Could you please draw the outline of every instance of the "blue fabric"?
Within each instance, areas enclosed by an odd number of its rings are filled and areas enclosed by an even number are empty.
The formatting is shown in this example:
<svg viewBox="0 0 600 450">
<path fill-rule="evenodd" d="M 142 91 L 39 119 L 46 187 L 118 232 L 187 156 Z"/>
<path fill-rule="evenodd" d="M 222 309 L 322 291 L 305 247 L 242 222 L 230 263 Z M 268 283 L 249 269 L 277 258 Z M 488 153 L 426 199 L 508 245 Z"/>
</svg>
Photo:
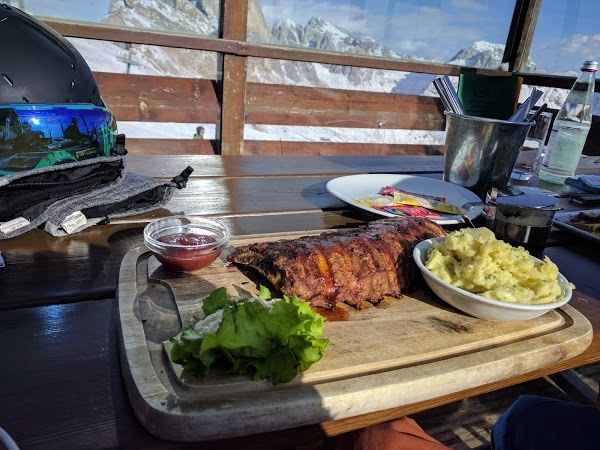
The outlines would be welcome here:
<svg viewBox="0 0 600 450">
<path fill-rule="evenodd" d="M 593 406 L 582 405 L 550 398 L 526 395 L 518 398 L 498 420 L 492 429 L 491 447 L 494 450 L 600 450 L 600 412 Z"/>
<path fill-rule="evenodd" d="M 600 177 L 596 175 L 583 175 L 575 177 L 570 177 L 566 178 L 565 183 L 566 184 L 585 191 L 591 193 L 600 194 Z"/>
</svg>

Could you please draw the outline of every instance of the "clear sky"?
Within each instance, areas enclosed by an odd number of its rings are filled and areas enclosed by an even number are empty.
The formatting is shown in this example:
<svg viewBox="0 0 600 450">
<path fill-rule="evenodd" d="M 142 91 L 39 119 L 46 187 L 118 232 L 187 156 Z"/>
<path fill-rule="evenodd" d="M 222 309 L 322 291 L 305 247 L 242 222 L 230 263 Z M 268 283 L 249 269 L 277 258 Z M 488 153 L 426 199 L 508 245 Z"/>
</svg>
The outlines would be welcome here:
<svg viewBox="0 0 600 450">
<path fill-rule="evenodd" d="M 372 37 L 380 43 L 399 53 L 433 60 L 446 61 L 458 51 L 479 40 L 495 43 L 505 43 L 514 7 L 514 0 L 259 0 L 269 25 L 277 19 L 289 18 L 300 24 L 306 24 L 312 16 L 320 17 L 356 35 Z M 578 70 L 584 59 L 600 59 L 600 0 L 543 0 L 530 56 L 541 67 L 550 72 L 559 73 Z M 80 20 L 101 21 L 108 9 L 109 0 L 25 0 L 26 10 L 34 14 Z"/>
<path fill-rule="evenodd" d="M 101 22 L 108 12 L 109 0 L 24 0 L 25 10 L 29 13 L 39 16 L 57 17 L 66 19 L 79 20 L 94 22 Z M 18 0 L 12 0 L 12 4 L 18 7 Z"/>
</svg>

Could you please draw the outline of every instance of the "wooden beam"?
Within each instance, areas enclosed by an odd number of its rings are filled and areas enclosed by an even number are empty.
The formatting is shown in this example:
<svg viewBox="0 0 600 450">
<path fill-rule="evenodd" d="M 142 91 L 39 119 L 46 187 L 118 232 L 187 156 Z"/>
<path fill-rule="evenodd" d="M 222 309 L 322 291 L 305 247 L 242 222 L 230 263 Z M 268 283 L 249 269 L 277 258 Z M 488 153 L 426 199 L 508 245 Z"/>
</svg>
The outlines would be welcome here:
<svg viewBox="0 0 600 450">
<path fill-rule="evenodd" d="M 223 55 L 223 62 L 222 98 L 221 127 L 216 136 L 220 141 L 220 154 L 231 155 L 241 154 L 243 151 L 243 142 L 245 118 L 245 102 L 246 86 L 247 58 L 230 55 Z"/>
<path fill-rule="evenodd" d="M 527 10 L 530 0 L 516 0 L 512 18 L 502 60 L 502 64 L 508 64 L 507 71 L 513 71 L 515 59 L 521 32 L 524 24 L 525 11 Z"/>
<path fill-rule="evenodd" d="M 245 141 L 244 150 L 244 155 L 280 155 L 291 156 L 314 155 L 328 156 L 341 155 L 444 155 L 444 145 L 393 144 L 361 143 L 304 142 L 288 141 Z"/>
<path fill-rule="evenodd" d="M 518 72 L 514 74 L 523 77 L 523 84 L 534 85 L 544 87 L 550 87 L 566 89 L 571 89 L 576 79 L 574 76 L 566 76 L 531 73 L 526 73 Z M 595 92 L 600 92 L 600 83 L 595 83 Z"/>
<path fill-rule="evenodd" d="M 583 154 L 587 155 L 600 156 L 600 116 L 593 116 L 592 120 L 592 124 L 588 135 L 586 141 L 584 149 Z M 596 165 L 600 168 L 600 162 Z"/>
<path fill-rule="evenodd" d="M 221 78 L 221 120 L 217 132 L 217 138 L 220 142 L 220 154 L 227 155 L 235 155 L 243 153 L 247 67 L 247 57 L 225 54 L 220 59 L 222 63 Z M 222 11 L 222 39 L 245 40 L 247 32 L 248 0 L 223 0 L 221 5 Z"/>
<path fill-rule="evenodd" d="M 182 34 L 164 31 L 153 31 L 113 25 L 92 23 L 85 23 L 63 19 L 48 18 L 40 17 L 42 21 L 63 36 L 105 41 L 153 45 L 164 47 L 191 49 L 235 54 L 239 45 L 238 41 L 206 36 L 196 36 L 188 34 Z"/>
<path fill-rule="evenodd" d="M 135 138 L 126 138 L 126 143 L 125 147 L 130 155 L 212 155 L 216 153 L 217 144 L 216 141 L 210 140 L 178 139 L 157 139 Z M 193 128 L 189 133 L 193 133 Z"/>
<path fill-rule="evenodd" d="M 524 12 L 522 20 L 522 24 L 519 30 L 519 34 L 513 38 L 519 40 L 514 51 L 511 68 L 508 70 L 515 71 L 525 71 L 527 66 L 531 46 L 541 6 L 542 0 L 526 0 L 524 6 Z"/>
<path fill-rule="evenodd" d="M 265 141 L 249 140 L 244 142 L 244 155 L 277 155 L 294 156 L 317 155 L 325 156 L 358 155 L 444 155 L 444 145 L 394 144 L 364 143 L 301 142 L 297 141 Z M 217 142 L 213 140 L 168 139 L 127 138 L 125 143 L 129 155 L 211 155 L 216 153 Z"/>
<path fill-rule="evenodd" d="M 445 124 L 442 105 L 437 97 L 297 86 L 248 83 L 246 88 L 245 123 L 260 124 L 355 128 L 437 130 L 444 130 Z M 119 121 L 167 122 L 186 123 L 219 123 L 221 112 L 215 80 L 121 74 L 97 72 L 94 74 L 105 102 Z M 234 111 L 231 116 L 238 114 Z"/>
<path fill-rule="evenodd" d="M 445 118 L 440 100 L 434 97 L 400 94 L 395 94 L 310 87 L 249 83 L 247 91 L 246 123 L 257 124 L 300 125 L 311 126 L 386 129 L 444 130 Z"/>
<path fill-rule="evenodd" d="M 64 36 L 116 42 L 123 42 L 210 51 L 237 56 L 265 58 L 339 65 L 408 72 L 437 74 L 458 76 L 462 67 L 446 64 L 413 60 L 389 59 L 378 57 L 346 54 L 303 48 L 295 48 L 266 44 L 245 42 L 245 36 L 239 39 L 227 38 L 214 38 L 206 36 L 194 36 L 165 32 L 160 32 L 97 24 L 87 24 L 64 20 L 50 19 L 43 19 L 45 23 Z M 497 70 L 474 68 L 475 73 L 492 74 L 504 73 Z M 247 5 L 247 0 L 229 0 L 235 3 L 234 9 L 243 7 L 242 2 Z M 221 8 L 225 8 L 226 2 Z"/>
<path fill-rule="evenodd" d="M 95 72 L 94 75 L 105 103 L 113 112 L 118 121 L 183 122 L 218 123 L 220 116 L 220 107 L 215 87 L 215 83 L 211 80 L 140 75 L 133 75 L 99 72 Z"/>
</svg>

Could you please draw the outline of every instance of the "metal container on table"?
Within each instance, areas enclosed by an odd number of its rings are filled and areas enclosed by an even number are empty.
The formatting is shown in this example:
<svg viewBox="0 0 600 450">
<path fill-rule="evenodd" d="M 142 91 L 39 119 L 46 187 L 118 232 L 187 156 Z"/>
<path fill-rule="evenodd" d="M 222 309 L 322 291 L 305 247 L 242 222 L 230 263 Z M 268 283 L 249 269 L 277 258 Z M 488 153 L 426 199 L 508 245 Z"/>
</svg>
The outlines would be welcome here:
<svg viewBox="0 0 600 450">
<path fill-rule="evenodd" d="M 491 190 L 486 199 L 490 205 L 487 209 L 487 226 L 494 231 L 496 237 L 514 244 L 532 248 L 543 246 L 546 242 L 550 232 L 555 212 L 562 209 L 559 205 L 560 197 L 553 192 L 531 187 L 518 187 L 522 194 L 501 196 L 496 196 L 495 190 Z"/>
<path fill-rule="evenodd" d="M 507 185 L 518 155 L 533 122 L 515 122 L 456 114 L 446 111 L 447 122 L 446 128 L 445 154 L 443 179 L 471 190 L 483 200 L 488 190 L 493 187 L 501 188 Z"/>
<path fill-rule="evenodd" d="M 482 214 L 485 226 L 491 229 L 497 238 L 515 245 L 523 246 L 531 251 L 544 246 L 549 235 L 555 213 L 562 209 L 559 204 L 562 199 L 554 192 L 532 187 L 513 187 L 509 189 L 502 189 L 492 188 L 486 195 L 486 202 L 475 202 L 464 204 L 463 208 L 467 211 L 466 216 L 470 217 L 472 208 L 479 208 L 483 207 Z"/>
</svg>

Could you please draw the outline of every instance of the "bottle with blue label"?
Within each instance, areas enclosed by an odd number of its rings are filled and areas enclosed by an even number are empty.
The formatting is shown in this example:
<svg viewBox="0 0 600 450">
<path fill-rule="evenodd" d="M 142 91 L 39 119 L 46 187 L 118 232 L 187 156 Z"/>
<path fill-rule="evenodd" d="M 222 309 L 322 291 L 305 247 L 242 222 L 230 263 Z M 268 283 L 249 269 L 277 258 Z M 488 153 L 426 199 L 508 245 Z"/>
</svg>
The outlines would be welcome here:
<svg viewBox="0 0 600 450">
<path fill-rule="evenodd" d="M 595 74 L 598 69 L 598 63 L 594 61 L 585 61 L 581 68 L 581 72 L 568 95 L 565 102 L 559 111 L 555 119 L 542 165 L 540 169 L 539 178 L 544 181 L 556 184 L 564 184 L 565 179 L 574 175 L 590 129 L 592 120 L 592 111 L 595 83 Z"/>
</svg>

